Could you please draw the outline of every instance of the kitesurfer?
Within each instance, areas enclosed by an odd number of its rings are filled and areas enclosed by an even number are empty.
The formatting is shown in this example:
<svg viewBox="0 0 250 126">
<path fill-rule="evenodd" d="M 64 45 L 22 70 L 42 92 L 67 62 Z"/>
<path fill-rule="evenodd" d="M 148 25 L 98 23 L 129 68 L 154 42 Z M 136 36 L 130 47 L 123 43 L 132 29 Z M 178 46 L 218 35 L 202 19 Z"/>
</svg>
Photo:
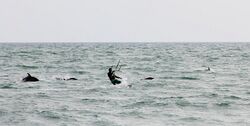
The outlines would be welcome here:
<svg viewBox="0 0 250 126">
<path fill-rule="evenodd" d="M 113 68 L 109 68 L 109 72 L 107 74 L 110 80 L 113 85 L 119 84 L 122 82 L 119 80 L 116 79 L 118 78 L 119 79 L 123 79 L 120 77 L 115 75 L 115 73 L 113 72 L 116 72 L 111 69 Z"/>
</svg>

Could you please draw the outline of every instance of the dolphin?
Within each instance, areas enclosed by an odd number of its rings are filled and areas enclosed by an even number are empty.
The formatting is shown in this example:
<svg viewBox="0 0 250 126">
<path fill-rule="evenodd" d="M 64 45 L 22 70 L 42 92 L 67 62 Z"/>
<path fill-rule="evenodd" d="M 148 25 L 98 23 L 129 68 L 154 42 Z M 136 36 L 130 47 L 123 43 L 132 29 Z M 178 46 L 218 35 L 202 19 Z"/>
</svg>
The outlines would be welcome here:
<svg viewBox="0 0 250 126">
<path fill-rule="evenodd" d="M 56 78 L 56 80 L 77 80 L 79 79 L 73 78 Z"/>
<path fill-rule="evenodd" d="M 78 80 L 75 78 L 67 78 L 69 79 L 65 79 L 68 80 Z"/>
<path fill-rule="evenodd" d="M 155 78 L 151 77 L 148 77 L 143 79 L 147 80 L 153 80 Z"/>
<path fill-rule="evenodd" d="M 35 77 L 33 77 L 28 73 L 27 72 L 28 76 L 22 79 L 23 82 L 35 82 L 40 80 Z"/>
</svg>

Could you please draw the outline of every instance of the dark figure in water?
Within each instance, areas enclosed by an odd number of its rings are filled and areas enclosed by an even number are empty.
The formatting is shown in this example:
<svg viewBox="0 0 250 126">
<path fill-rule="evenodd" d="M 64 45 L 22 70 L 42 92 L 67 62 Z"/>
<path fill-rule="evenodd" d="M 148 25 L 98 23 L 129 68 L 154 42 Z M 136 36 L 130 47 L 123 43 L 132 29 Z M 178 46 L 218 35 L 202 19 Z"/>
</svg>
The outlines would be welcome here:
<svg viewBox="0 0 250 126">
<path fill-rule="evenodd" d="M 70 78 L 64 79 L 66 78 L 55 78 L 58 80 L 79 80 L 75 78 Z"/>
<path fill-rule="evenodd" d="M 144 79 L 146 80 L 153 80 L 155 78 L 151 77 L 147 77 L 147 78 Z"/>
<path fill-rule="evenodd" d="M 75 78 L 69 78 L 66 80 L 78 80 Z"/>
<path fill-rule="evenodd" d="M 123 78 L 116 76 L 114 72 L 116 72 L 111 69 L 113 68 L 109 68 L 109 72 L 107 73 L 110 80 L 113 85 L 120 84 L 121 82 L 121 81 L 116 79 L 116 78 L 121 79 Z"/>
<path fill-rule="evenodd" d="M 210 71 L 210 67 L 209 68 L 208 66 L 207 71 Z"/>
<path fill-rule="evenodd" d="M 28 73 L 27 72 L 28 76 L 22 79 L 24 80 L 21 81 L 26 82 L 35 82 L 40 80 L 35 77 L 33 77 Z"/>
</svg>

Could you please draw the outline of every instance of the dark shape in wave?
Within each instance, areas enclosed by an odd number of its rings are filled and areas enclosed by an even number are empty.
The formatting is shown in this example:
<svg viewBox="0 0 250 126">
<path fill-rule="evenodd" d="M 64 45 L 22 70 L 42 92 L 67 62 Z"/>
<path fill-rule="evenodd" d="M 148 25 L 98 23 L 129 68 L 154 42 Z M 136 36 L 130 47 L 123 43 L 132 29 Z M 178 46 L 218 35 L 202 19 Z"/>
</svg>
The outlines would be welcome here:
<svg viewBox="0 0 250 126">
<path fill-rule="evenodd" d="M 232 95 L 230 96 L 226 96 L 225 98 L 239 100 L 237 99 L 241 99 L 241 97 L 236 96 Z"/>
<path fill-rule="evenodd" d="M 73 78 L 56 78 L 56 80 L 77 80 L 79 79 Z"/>
<path fill-rule="evenodd" d="M 212 93 L 208 96 L 213 97 L 218 97 L 218 94 L 216 93 Z"/>
<path fill-rule="evenodd" d="M 217 106 L 222 107 L 226 107 L 230 106 L 230 103 L 224 102 L 220 103 L 216 103 Z"/>
<path fill-rule="evenodd" d="M 51 97 L 46 94 L 47 93 L 40 92 L 34 95 L 39 98 L 48 98 Z"/>
<path fill-rule="evenodd" d="M 177 100 L 175 104 L 182 107 L 190 106 L 191 104 L 191 103 L 185 100 Z"/>
<path fill-rule="evenodd" d="M 164 106 L 165 107 L 169 104 L 167 102 L 163 101 L 157 101 L 145 99 L 146 100 L 140 101 L 139 101 L 129 104 L 122 106 L 125 108 L 137 108 L 149 106 L 148 107 L 150 106 L 151 107 L 161 107 Z"/>
<path fill-rule="evenodd" d="M 2 89 L 11 89 L 15 88 L 11 85 L 13 84 L 6 84 L 8 85 L 4 85 L 0 87 Z"/>
<path fill-rule="evenodd" d="M 151 77 L 147 77 L 147 78 L 144 79 L 146 80 L 153 80 L 155 78 Z"/>
<path fill-rule="evenodd" d="M 40 115 L 46 118 L 51 119 L 60 119 L 61 118 L 59 114 L 54 112 L 48 111 L 43 111 L 39 112 Z"/>
<path fill-rule="evenodd" d="M 160 77 L 160 79 L 175 79 L 188 80 L 199 80 L 199 78 L 191 77 Z"/>
<path fill-rule="evenodd" d="M 181 118 L 181 120 L 186 121 L 203 121 L 205 120 L 199 117 L 184 117 L 186 118 Z"/>
<path fill-rule="evenodd" d="M 99 102 L 103 103 L 110 102 L 110 100 L 106 99 L 98 99 L 88 98 L 87 98 L 80 99 L 86 103 L 87 102 L 92 103 Z"/>
<path fill-rule="evenodd" d="M 80 74 L 88 74 L 90 72 L 84 71 L 73 71 L 73 73 Z"/>
<path fill-rule="evenodd" d="M 200 80 L 198 78 L 190 77 L 180 77 L 180 79 L 187 80 Z"/>
<path fill-rule="evenodd" d="M 35 77 L 33 77 L 28 73 L 27 72 L 28 76 L 22 79 L 24 80 L 21 81 L 26 82 L 35 82 L 40 80 Z"/>
<path fill-rule="evenodd" d="M 26 69 L 38 69 L 38 67 L 37 66 L 33 66 L 21 65 L 16 65 L 16 67 L 20 67 Z"/>
</svg>

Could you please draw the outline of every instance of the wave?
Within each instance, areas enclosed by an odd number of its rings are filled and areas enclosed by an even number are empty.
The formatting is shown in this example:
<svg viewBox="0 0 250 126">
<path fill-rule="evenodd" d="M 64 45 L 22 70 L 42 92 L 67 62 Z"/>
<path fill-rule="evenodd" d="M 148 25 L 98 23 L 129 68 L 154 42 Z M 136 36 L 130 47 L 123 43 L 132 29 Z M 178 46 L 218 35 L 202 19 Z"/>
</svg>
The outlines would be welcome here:
<svg viewBox="0 0 250 126">
<path fill-rule="evenodd" d="M 199 78 L 191 77 L 179 77 L 179 79 L 186 80 L 199 80 Z"/>
<path fill-rule="evenodd" d="M 101 103 L 110 102 L 110 100 L 104 99 L 100 99 L 88 98 L 84 98 L 82 99 L 81 100 L 81 101 L 90 103 L 101 102 Z"/>
<path fill-rule="evenodd" d="M 77 70 L 79 71 L 73 71 L 72 73 L 80 74 L 81 75 L 86 74 L 90 74 L 90 72 L 86 71 L 81 71 Z"/>
<path fill-rule="evenodd" d="M 16 87 L 13 87 L 13 84 L 3 84 L 5 85 L 1 85 L 0 88 L 1 89 L 16 89 Z"/>
<path fill-rule="evenodd" d="M 205 120 L 200 117 L 186 117 L 184 118 L 179 119 L 181 120 L 190 122 L 197 121 L 203 121 Z"/>
<path fill-rule="evenodd" d="M 250 91 L 248 92 L 245 93 L 249 95 L 250 95 Z"/>
<path fill-rule="evenodd" d="M 5 116 L 9 113 L 3 110 L 0 110 L 0 117 Z"/>
<path fill-rule="evenodd" d="M 214 105 L 221 107 L 229 107 L 230 105 L 230 103 L 228 102 L 220 102 L 222 103 L 217 103 Z"/>
<path fill-rule="evenodd" d="M 160 79 L 172 79 L 185 80 L 201 80 L 199 78 L 193 77 L 188 77 L 184 76 L 182 77 L 160 77 Z"/>
<path fill-rule="evenodd" d="M 185 100 L 179 100 L 175 102 L 176 105 L 182 107 L 190 106 L 191 104 L 191 103 Z"/>
<path fill-rule="evenodd" d="M 50 119 L 60 119 L 61 118 L 59 114 L 54 112 L 48 111 L 42 111 L 37 114 L 41 115 L 43 117 Z"/>
<path fill-rule="evenodd" d="M 34 66 L 22 65 L 16 65 L 16 67 L 18 67 L 26 69 L 38 69 L 39 67 L 38 66 Z"/>
<path fill-rule="evenodd" d="M 140 101 L 128 104 L 123 106 L 123 107 L 128 108 L 133 108 L 148 107 L 164 107 L 169 105 L 170 104 L 166 101 L 161 101 L 147 100 L 143 100 L 145 101 Z"/>
<path fill-rule="evenodd" d="M 232 96 L 227 96 L 223 98 L 238 100 L 238 99 L 242 99 L 242 98 L 237 96 L 231 95 Z"/>
</svg>

